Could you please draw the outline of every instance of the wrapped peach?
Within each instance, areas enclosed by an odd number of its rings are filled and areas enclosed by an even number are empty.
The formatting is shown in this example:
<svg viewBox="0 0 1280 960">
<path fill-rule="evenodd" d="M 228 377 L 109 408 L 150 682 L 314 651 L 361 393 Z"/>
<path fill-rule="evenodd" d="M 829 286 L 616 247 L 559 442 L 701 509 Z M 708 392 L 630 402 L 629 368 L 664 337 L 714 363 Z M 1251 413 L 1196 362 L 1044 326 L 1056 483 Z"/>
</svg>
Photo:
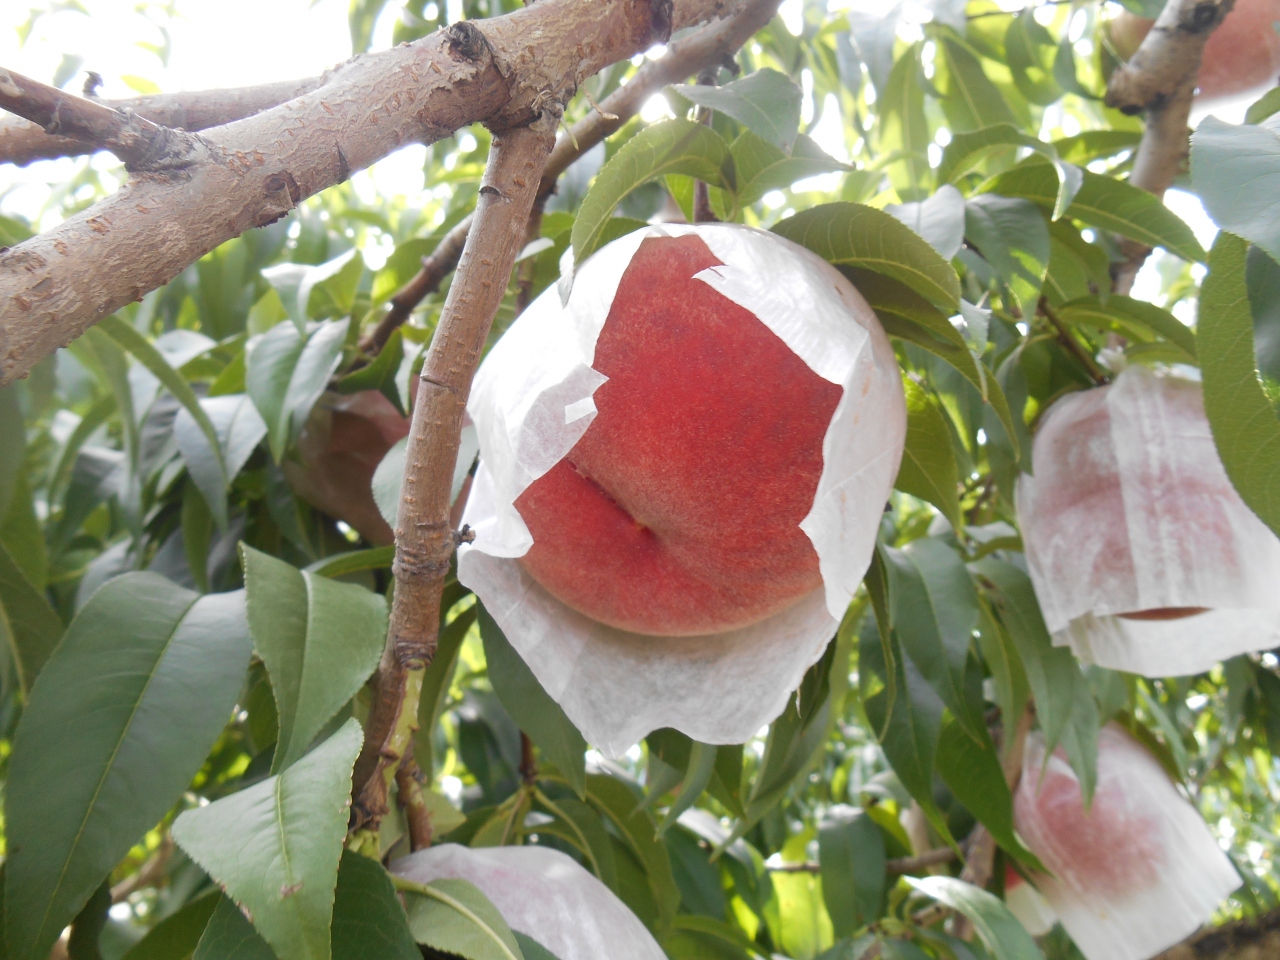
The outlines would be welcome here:
<svg viewBox="0 0 1280 960">
<path fill-rule="evenodd" d="M 392 872 L 411 881 L 424 884 L 446 879 L 462 879 L 474 885 L 491 901 L 511 929 L 538 942 L 560 960 L 665 960 L 666 955 L 643 924 L 610 889 L 566 854 L 540 846 L 471 848 L 445 843 L 410 855 L 392 863 Z"/>
<path fill-rule="evenodd" d="M 1087 960 L 1145 960 L 1187 937 L 1211 917 L 1222 900 L 1240 885 L 1240 878 L 1194 807 L 1180 794 L 1156 759 L 1121 728 L 1111 723 L 1101 731 L 1098 748 L 1097 785 L 1091 804 L 1086 811 L 1078 779 L 1060 749 L 1047 757 L 1043 736 L 1034 732 L 1028 739 L 1022 776 L 1015 798 L 1015 828 L 1049 872 L 1031 879 Z"/>
<path fill-rule="evenodd" d="M 1082 661 L 1149 676 L 1187 675 L 1205 671 L 1217 662 L 1245 652 L 1272 648 L 1280 641 L 1280 541 L 1243 502 L 1224 473 L 1204 412 L 1200 384 L 1130 365 L 1110 385 L 1067 396 L 1049 408 L 1037 430 L 1032 453 L 1033 475 L 1022 475 L 1017 490 L 1017 507 L 1030 574 L 1054 644 L 1069 645 Z"/>
<path fill-rule="evenodd" d="M 603 247 L 577 270 L 567 302 L 552 288 L 530 306 L 495 347 L 478 372 L 468 409 L 479 435 L 480 463 L 463 520 L 475 530 L 475 541 L 459 551 L 459 580 L 474 589 L 543 685 L 592 743 L 615 755 L 657 727 L 674 727 L 705 743 L 743 742 L 783 710 L 788 695 L 830 640 L 870 561 L 878 524 L 898 469 L 905 436 L 905 405 L 900 375 L 891 347 L 874 314 L 850 283 L 824 260 L 783 238 L 739 225 L 654 225 Z"/>
<path fill-rule="evenodd" d="M 299 462 L 285 461 L 284 470 L 294 491 L 315 508 L 349 525 L 368 541 L 379 546 L 393 543 L 393 532 L 376 505 L 371 486 L 374 474 L 386 453 L 409 432 L 409 421 L 380 391 L 366 390 L 346 396 L 326 394 L 316 406 L 298 439 Z"/>
</svg>

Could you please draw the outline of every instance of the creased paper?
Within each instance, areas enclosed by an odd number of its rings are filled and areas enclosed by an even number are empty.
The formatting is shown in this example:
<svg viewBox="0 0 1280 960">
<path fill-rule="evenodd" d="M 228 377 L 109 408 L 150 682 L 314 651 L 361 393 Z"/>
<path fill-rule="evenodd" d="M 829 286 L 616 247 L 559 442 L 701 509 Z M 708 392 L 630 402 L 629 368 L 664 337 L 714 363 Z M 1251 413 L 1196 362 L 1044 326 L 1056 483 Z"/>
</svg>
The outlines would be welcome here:
<svg viewBox="0 0 1280 960">
<path fill-rule="evenodd" d="M 666 955 L 643 924 L 606 886 L 567 855 L 542 846 L 471 848 L 445 843 L 407 856 L 391 864 L 392 872 L 420 884 L 443 879 L 463 879 L 480 888 L 513 930 L 535 939 L 561 960 L 666 960 Z"/>
<path fill-rule="evenodd" d="M 1275 647 L 1280 641 L 1280 540 L 1249 510 L 1229 482 L 1214 446 L 1198 383 L 1133 365 L 1126 368 L 1111 385 L 1069 395 L 1050 408 L 1037 432 L 1033 452 L 1033 476 L 1023 475 L 1017 489 L 1018 512 L 1031 577 L 1055 645 L 1069 645 L 1081 660 L 1148 676 L 1192 675 L 1240 653 Z M 1118 614 L 1171 609 L 1207 611 L 1170 619 L 1140 620 Z"/>
<path fill-rule="evenodd" d="M 510 328 L 477 373 L 468 410 L 479 434 L 481 461 L 463 520 L 476 532 L 475 542 L 459 549 L 459 581 L 476 591 L 539 680 L 589 741 L 616 756 L 652 729 L 670 725 L 705 743 L 742 743 L 782 711 L 789 693 L 826 646 L 866 571 L 884 506 L 900 463 L 906 420 L 900 375 L 891 347 L 871 310 L 839 271 L 803 248 L 767 232 L 731 225 L 666 225 L 636 232 L 607 245 L 579 268 L 566 306 L 552 289 L 538 298 Z M 556 600 L 517 565 L 533 541 L 514 504 L 521 493 L 566 455 L 594 420 L 593 393 L 606 379 L 591 367 L 595 346 L 624 272 L 643 240 L 651 236 L 681 236 L 695 231 L 721 263 L 696 277 L 758 317 L 818 375 L 843 387 L 843 395 L 823 440 L 824 465 L 811 510 L 800 525 L 817 552 L 824 588 L 765 621 L 741 629 L 698 637 L 654 637 L 620 631 L 584 617 Z"/>
<path fill-rule="evenodd" d="M 1087 960 L 1145 960 L 1188 936 L 1212 916 L 1220 902 L 1241 884 L 1240 878 L 1194 807 L 1177 790 L 1157 761 L 1122 729 L 1111 723 L 1100 732 L 1097 786 L 1090 810 L 1085 812 L 1078 780 L 1060 750 L 1046 760 L 1044 737 L 1036 732 L 1028 738 L 1021 781 L 1015 799 L 1015 828 L 1051 874 L 1032 878 Z"/>
</svg>

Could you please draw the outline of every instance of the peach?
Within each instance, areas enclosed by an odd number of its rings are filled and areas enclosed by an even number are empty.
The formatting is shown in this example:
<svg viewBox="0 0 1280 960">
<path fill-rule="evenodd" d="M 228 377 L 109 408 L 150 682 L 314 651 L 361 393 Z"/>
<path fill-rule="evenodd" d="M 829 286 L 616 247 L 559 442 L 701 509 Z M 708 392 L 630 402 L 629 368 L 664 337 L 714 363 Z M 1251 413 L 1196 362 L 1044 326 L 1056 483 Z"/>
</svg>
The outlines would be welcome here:
<svg viewBox="0 0 1280 960">
<path fill-rule="evenodd" d="M 1237 0 L 1233 9 L 1206 42 L 1198 80 L 1197 98 L 1201 103 L 1261 90 L 1275 84 L 1280 73 L 1280 36 L 1273 25 L 1280 20 L 1280 0 Z M 1113 46 L 1122 59 L 1131 58 L 1155 22 L 1124 10 L 1107 24 Z"/>
<path fill-rule="evenodd" d="M 810 251 L 775 234 L 734 224 L 652 225 L 604 246 L 531 304 L 490 351 L 476 375 L 468 408 L 481 454 L 463 519 L 476 538 L 458 549 L 458 579 L 474 590 L 532 672 L 592 744 L 616 756 L 650 730 L 669 726 L 705 743 L 741 743 L 779 714 L 807 668 L 821 655 L 860 586 L 901 460 L 907 419 L 901 374 L 891 345 L 871 308 L 839 271 Z"/>
<path fill-rule="evenodd" d="M 1272 587 L 1280 573 L 1280 540 L 1243 504 L 1222 467 L 1204 411 L 1200 384 L 1130 365 L 1111 385 L 1070 395 L 1056 402 L 1042 418 L 1033 444 L 1032 473 L 1019 478 L 1016 501 L 1029 570 L 1047 624 L 1057 645 L 1068 645 L 1084 661 L 1151 676 L 1193 675 L 1242 652 L 1271 648 L 1280 638 L 1280 601 Z"/>
<path fill-rule="evenodd" d="M 1031 879 L 1088 960 L 1143 960 L 1186 937 L 1211 916 L 1222 899 L 1240 884 L 1239 877 L 1194 807 L 1178 791 L 1158 762 L 1123 729 L 1111 723 L 1101 731 L 1098 744 L 1097 786 L 1090 806 L 1086 809 L 1078 779 L 1060 749 L 1048 756 L 1042 734 L 1029 736 L 1021 780 L 1014 799 L 1015 828 L 1050 873 Z"/>
<path fill-rule="evenodd" d="M 533 546 L 519 561 L 534 579 L 563 602 L 592 618 L 626 630 L 657 635 L 707 634 L 762 620 L 822 586 L 817 554 L 799 525 L 812 506 L 823 463 L 822 440 L 843 391 L 816 374 L 754 315 L 694 277 L 721 264 L 697 235 L 645 239 L 627 268 L 596 346 L 593 368 L 609 378 L 594 394 L 597 417 L 568 455 L 527 489 L 515 503 L 533 537 Z"/>
<path fill-rule="evenodd" d="M 381 392 L 369 390 L 345 396 L 327 395 L 317 404 L 297 443 L 301 463 L 285 461 L 284 469 L 294 491 L 315 508 L 349 525 L 374 545 L 390 545 L 394 539 L 393 532 L 377 508 L 371 489 L 373 475 L 388 450 L 409 433 L 409 422 Z"/>
</svg>

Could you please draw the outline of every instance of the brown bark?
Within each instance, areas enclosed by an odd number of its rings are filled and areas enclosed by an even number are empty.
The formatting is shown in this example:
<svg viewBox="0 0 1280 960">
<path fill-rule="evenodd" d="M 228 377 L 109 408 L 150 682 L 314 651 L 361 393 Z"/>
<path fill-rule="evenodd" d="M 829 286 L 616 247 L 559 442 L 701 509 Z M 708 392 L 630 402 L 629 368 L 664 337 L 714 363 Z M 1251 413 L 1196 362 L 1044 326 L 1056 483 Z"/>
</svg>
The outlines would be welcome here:
<svg viewBox="0 0 1280 960">
<path fill-rule="evenodd" d="M 327 81 L 329 73 L 322 76 L 250 87 L 158 95 L 116 100 L 93 100 L 98 104 L 122 112 L 128 112 L 155 124 L 179 130 L 198 131 L 225 124 L 254 115 L 314 90 Z M 36 160 L 81 155 L 94 152 L 100 147 L 92 142 L 49 133 L 39 124 L 15 116 L 0 118 L 0 161 L 24 166 Z"/>
<path fill-rule="evenodd" d="M 424 364 L 410 430 L 396 539 L 395 588 L 387 646 L 379 669 L 378 696 L 369 718 L 364 751 L 356 763 L 352 821 L 355 829 L 374 829 L 386 810 L 388 785 L 416 726 L 417 697 L 423 671 L 434 655 L 439 626 L 441 593 L 456 543 L 450 524 L 450 491 L 465 404 L 493 318 L 505 294 L 515 259 L 521 247 L 542 170 L 553 145 L 560 104 L 546 104 L 547 113 L 530 125 L 495 135 L 470 235 Z"/>
<path fill-rule="evenodd" d="M 663 56 L 642 66 L 626 85 L 618 89 L 558 139 L 540 183 L 532 219 L 539 221 L 544 202 L 555 190 L 558 177 L 575 161 L 618 129 L 639 111 L 646 100 L 664 86 L 684 79 L 710 65 L 718 64 L 731 55 L 773 16 L 781 0 L 748 0 L 729 14 L 692 35 L 672 44 Z M 393 298 L 389 310 L 360 344 L 365 353 L 377 353 L 397 327 L 404 323 L 420 301 L 435 290 L 456 265 L 471 221 L 469 217 L 454 228 L 424 262 L 421 270 Z M 520 281 L 520 309 L 527 305 L 532 286 L 532 263 Z M 531 229 L 529 239 L 536 239 L 537 231 Z"/>
<path fill-rule="evenodd" d="M 433 142 L 468 124 L 481 120 L 497 131 L 530 122 L 551 102 L 566 100 L 584 78 L 669 36 L 669 32 L 733 10 L 749 0 L 546 0 L 478 26 L 466 20 L 424 39 L 347 62 L 320 88 L 249 118 L 209 130 L 195 140 L 200 146 L 182 168 L 134 177 L 115 194 L 42 234 L 0 254 L 0 385 L 23 376 L 37 362 L 109 314 L 164 283 L 220 243 L 283 216 L 305 198 L 338 183 L 409 142 Z"/>
<path fill-rule="evenodd" d="M 1231 10 L 1235 0 L 1170 0 L 1132 58 L 1116 70 L 1110 79 L 1106 96 L 1106 104 L 1129 114 L 1146 113 L 1146 126 L 1128 182 L 1161 197 L 1185 168 L 1189 149 L 1188 122 L 1204 46 L 1210 34 Z M 1137 241 L 1122 238 L 1118 244 L 1127 259 L 1113 268 L 1113 289 L 1126 295 L 1152 248 Z"/>
<path fill-rule="evenodd" d="M 1274 911 L 1259 918 L 1240 920 L 1202 931 L 1186 941 L 1156 956 L 1151 960 L 1274 960 L 1280 956 L 1280 911 Z"/>
</svg>

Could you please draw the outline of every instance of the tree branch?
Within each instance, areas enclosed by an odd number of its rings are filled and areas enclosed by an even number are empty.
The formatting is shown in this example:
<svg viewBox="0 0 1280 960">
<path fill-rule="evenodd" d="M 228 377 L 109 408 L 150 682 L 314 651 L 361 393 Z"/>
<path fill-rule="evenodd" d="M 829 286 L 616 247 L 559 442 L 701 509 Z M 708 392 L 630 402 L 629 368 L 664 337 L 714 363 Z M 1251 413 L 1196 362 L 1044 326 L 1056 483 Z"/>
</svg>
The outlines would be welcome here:
<svg viewBox="0 0 1280 960">
<path fill-rule="evenodd" d="M 1274 911 L 1261 917 L 1239 920 L 1201 931 L 1186 941 L 1156 956 L 1151 960 L 1270 960 L 1280 955 L 1280 911 Z"/>
<path fill-rule="evenodd" d="M 91 99 L 93 103 L 122 112 L 127 112 L 157 125 L 194 132 L 225 124 L 254 115 L 317 89 L 333 75 L 331 70 L 321 76 L 258 86 L 149 96 L 116 100 Z M 23 166 L 35 160 L 77 156 L 93 152 L 97 147 L 89 141 L 48 133 L 42 124 L 16 117 L 0 117 L 0 161 Z"/>
<path fill-rule="evenodd" d="M 415 730 L 421 679 L 435 652 L 440 616 L 441 593 L 455 546 L 455 536 L 450 524 L 450 490 L 467 396 L 493 319 L 505 293 L 545 161 L 553 146 L 560 105 L 553 101 L 534 124 L 495 135 L 470 235 L 424 364 L 411 424 L 396 535 L 395 590 L 387 643 L 379 670 L 378 691 L 367 726 L 364 750 L 355 767 L 352 824 L 356 830 L 375 831 L 385 811 L 389 784 Z"/>
<path fill-rule="evenodd" d="M 543 174 L 535 204 L 534 217 L 540 220 L 542 205 L 555 190 L 558 177 L 574 162 L 622 126 L 642 108 L 646 100 L 667 85 L 686 78 L 733 55 L 735 51 L 772 18 L 781 0 L 748 0 L 716 22 L 671 45 L 659 60 L 646 62 L 626 84 L 615 91 L 584 118 L 573 125 L 569 133 L 560 135 Z M 437 290 L 444 277 L 455 268 L 470 222 L 470 217 L 458 224 L 424 262 L 421 270 L 393 297 L 387 313 L 359 344 L 365 353 L 377 353 L 397 327 L 404 323 L 424 297 Z"/>
<path fill-rule="evenodd" d="M 0 385 L 25 375 L 33 365 L 107 315 L 166 282 L 221 242 L 282 217 L 307 197 L 336 184 L 409 142 L 433 142 L 468 124 L 482 121 L 497 131 L 534 120 L 549 101 L 566 99 L 584 78 L 669 36 L 669 32 L 736 9 L 748 0 L 543 0 L 480 26 L 465 20 L 419 41 L 348 61 L 321 88 L 251 117 L 207 131 L 198 141 L 201 148 L 183 169 L 134 177 L 117 193 L 38 236 L 0 254 Z"/>
<path fill-rule="evenodd" d="M 1132 58 L 1111 74 L 1105 103 L 1129 115 L 1146 112 L 1146 125 L 1128 182 L 1161 197 L 1185 168 L 1189 142 L 1188 122 L 1204 47 L 1209 36 L 1231 10 L 1235 0 L 1170 0 Z M 1152 248 L 1134 240 L 1120 239 L 1119 246 L 1127 259 L 1113 267 L 1113 290 L 1126 295 Z"/>
</svg>

